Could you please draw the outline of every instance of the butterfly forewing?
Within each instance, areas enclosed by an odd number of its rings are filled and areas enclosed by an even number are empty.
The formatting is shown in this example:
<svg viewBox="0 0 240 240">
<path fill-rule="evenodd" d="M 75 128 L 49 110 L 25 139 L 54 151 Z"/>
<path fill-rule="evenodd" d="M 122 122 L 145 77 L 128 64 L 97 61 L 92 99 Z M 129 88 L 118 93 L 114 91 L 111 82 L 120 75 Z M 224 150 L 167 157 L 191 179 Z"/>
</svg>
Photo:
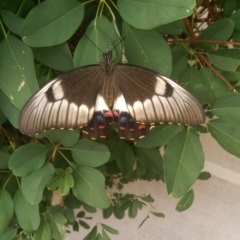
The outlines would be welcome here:
<svg viewBox="0 0 240 240">
<path fill-rule="evenodd" d="M 91 120 L 93 116 L 96 103 L 97 96 L 104 82 L 104 77 L 103 72 L 99 66 L 100 65 L 93 65 L 73 70 L 60 76 L 49 83 L 32 97 L 25 105 L 20 117 L 19 126 L 21 132 L 31 136 L 53 128 L 62 129 L 73 129 L 80 128 L 88 124 Z"/>
<path fill-rule="evenodd" d="M 114 81 L 118 86 L 122 95 L 119 95 L 120 98 L 124 98 L 128 112 L 138 123 L 142 123 L 147 125 L 151 125 L 163 123 L 171 123 L 196 125 L 204 122 L 205 116 L 202 107 L 196 99 L 188 92 L 171 80 L 157 73 L 147 69 L 131 65 L 118 64 L 115 69 Z"/>
</svg>

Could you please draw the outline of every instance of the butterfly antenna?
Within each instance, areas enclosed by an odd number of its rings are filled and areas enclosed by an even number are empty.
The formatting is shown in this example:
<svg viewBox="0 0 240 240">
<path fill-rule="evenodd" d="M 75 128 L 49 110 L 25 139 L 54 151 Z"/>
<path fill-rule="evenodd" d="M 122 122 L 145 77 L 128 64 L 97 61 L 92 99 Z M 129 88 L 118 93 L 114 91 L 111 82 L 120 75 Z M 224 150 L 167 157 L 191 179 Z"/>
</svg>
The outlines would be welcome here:
<svg viewBox="0 0 240 240">
<path fill-rule="evenodd" d="M 103 54 L 105 53 L 91 40 L 88 36 L 84 34 L 84 35 L 96 48 Z"/>
<path fill-rule="evenodd" d="M 112 50 L 113 50 L 126 39 L 124 38 L 126 37 L 122 38 L 120 42 L 115 45 Z"/>
</svg>

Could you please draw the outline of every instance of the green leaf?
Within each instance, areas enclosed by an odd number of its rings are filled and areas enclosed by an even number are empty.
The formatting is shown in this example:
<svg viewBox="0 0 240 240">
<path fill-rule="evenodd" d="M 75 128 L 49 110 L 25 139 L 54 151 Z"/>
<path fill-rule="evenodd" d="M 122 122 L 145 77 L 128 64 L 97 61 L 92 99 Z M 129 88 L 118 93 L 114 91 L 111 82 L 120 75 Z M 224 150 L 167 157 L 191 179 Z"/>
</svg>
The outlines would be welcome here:
<svg viewBox="0 0 240 240">
<path fill-rule="evenodd" d="M 56 240 L 62 240 L 62 237 L 60 232 L 55 221 L 54 221 L 52 217 L 50 220 L 51 234 L 52 238 Z"/>
<path fill-rule="evenodd" d="M 145 196 L 139 198 L 146 202 L 150 202 L 148 203 L 154 202 L 154 199 L 150 196 L 152 195 L 149 195 Z"/>
<path fill-rule="evenodd" d="M 0 123 L 1 125 L 6 122 L 7 118 L 6 117 L 1 109 L 1 106 L 0 108 Z M 1 103 L 3 102 L 1 101 L 0 101 Z"/>
<path fill-rule="evenodd" d="M 109 237 L 104 229 L 102 229 L 102 235 L 99 233 L 97 237 L 97 240 L 111 240 L 110 237 Z"/>
<path fill-rule="evenodd" d="M 101 144 L 87 139 L 83 139 L 78 141 L 75 145 L 71 147 L 71 151 L 73 159 L 79 164 L 94 167 L 100 166 L 107 162 L 110 156 L 110 153 L 106 145 Z"/>
<path fill-rule="evenodd" d="M 6 231 L 1 234 L 0 235 L 0 239 L 3 240 L 11 240 L 15 239 L 15 237 L 17 233 L 18 228 L 8 228 Z"/>
<path fill-rule="evenodd" d="M 36 77 L 35 78 L 33 55 L 31 49 L 24 44 L 18 39 L 10 35 L 6 38 L 0 43 L 0 63 L 1 67 L 0 76 L 0 86 L 2 90 L 7 97 L 15 107 L 21 110 L 26 101 L 37 91 L 38 87 Z M 3 113 L 7 116 L 5 112 Z"/>
<path fill-rule="evenodd" d="M 172 65 L 172 72 L 171 79 L 176 80 L 178 80 L 179 77 L 182 72 L 187 68 L 188 64 L 187 53 L 182 51 L 176 50 L 174 51 L 172 51 L 172 60 L 173 58 Z"/>
<path fill-rule="evenodd" d="M 0 6 L 1 10 L 3 7 L 5 10 L 9 10 L 13 12 L 18 12 L 19 15 L 21 15 L 26 12 L 30 11 L 35 5 L 35 3 L 33 1 L 29 0 L 27 0 L 21 5 L 22 2 L 22 0 L 1 0 L 0 2 Z M 21 6 L 21 8 L 19 7 Z"/>
<path fill-rule="evenodd" d="M 151 212 L 154 216 L 159 217 L 160 217 L 164 218 L 166 216 L 162 213 L 155 212 Z"/>
<path fill-rule="evenodd" d="M 199 40 L 203 39 L 212 40 L 219 40 L 217 41 L 224 40 L 228 40 L 231 36 L 233 32 L 234 28 L 234 21 L 229 18 L 224 18 L 217 21 L 216 21 L 207 28 L 204 30 L 202 32 L 199 38 Z M 209 49 L 213 47 L 216 43 L 201 43 L 197 44 L 199 48 Z"/>
<path fill-rule="evenodd" d="M 232 118 L 223 118 L 212 120 L 208 122 L 208 129 L 211 134 L 224 149 L 228 152 L 238 157 L 240 157 L 240 124 L 239 126 L 240 117 L 234 117 L 236 118 L 230 117 Z"/>
<path fill-rule="evenodd" d="M 50 240 L 52 239 L 51 232 L 51 228 L 50 224 L 48 220 L 43 220 L 34 235 L 34 240 Z"/>
<path fill-rule="evenodd" d="M 58 176 L 53 177 L 49 183 L 48 182 L 47 188 L 51 191 L 52 191 L 58 188 L 61 181 L 62 177 L 61 175 L 56 175 Z"/>
<path fill-rule="evenodd" d="M 109 226 L 102 223 L 101 224 L 102 228 L 106 230 L 108 232 L 114 235 L 118 235 L 119 233 L 119 231 Z"/>
<path fill-rule="evenodd" d="M 97 226 L 94 226 L 94 227 L 89 233 L 83 240 L 92 240 L 96 239 L 97 235 Z"/>
<path fill-rule="evenodd" d="M 11 154 L 4 152 L 0 151 L 0 169 L 7 169 L 8 167 L 11 155 Z"/>
<path fill-rule="evenodd" d="M 169 76 L 171 75 L 171 70 L 172 57 L 171 52 L 169 46 L 160 34 L 153 30 L 147 31 L 142 30 L 133 28 L 127 24 L 123 22 L 123 37 L 126 37 L 124 43 L 126 54 L 127 59 L 129 63 L 133 64 L 153 70 L 159 72 L 164 75 Z"/>
<path fill-rule="evenodd" d="M 235 28 L 236 30 L 240 30 L 240 9 L 239 9 L 236 11 L 235 12 L 231 17 L 231 18 L 234 22 L 235 24 Z M 238 3 L 239 5 L 239 2 L 240 1 L 236 0 Z M 228 2 L 232 2 L 234 1 L 230 1 Z M 233 9 L 236 10 L 236 9 L 237 8 Z"/>
<path fill-rule="evenodd" d="M 139 162 L 151 172 L 154 173 L 161 175 L 163 175 L 163 160 L 161 156 L 158 148 L 151 149 L 147 149 L 141 148 L 142 149 L 136 148 L 136 150 Z"/>
<path fill-rule="evenodd" d="M 206 102 L 208 98 L 208 94 L 207 90 L 202 83 L 194 81 L 190 81 L 192 82 L 189 82 L 183 85 L 183 86 L 186 90 L 192 94 L 197 98 L 199 102 L 203 104 L 206 103 Z"/>
<path fill-rule="evenodd" d="M 103 51 L 104 51 L 110 47 L 111 46 L 112 46 L 111 42 L 107 35 L 103 32 L 95 25 L 93 26 L 88 28 L 86 32 L 84 37 L 82 37 L 78 44 L 74 53 L 74 66 L 75 68 L 92 64 L 96 64 L 98 62 L 102 62 L 103 58 L 102 50 Z M 115 51 L 113 48 L 112 55 L 113 53 L 113 58 L 116 56 Z"/>
<path fill-rule="evenodd" d="M 2 9 L 1 10 L 1 14 L 3 21 L 6 25 L 10 31 L 18 35 L 19 32 L 21 28 L 24 21 L 24 19 L 19 17 L 20 16 L 15 15 L 13 12 Z"/>
<path fill-rule="evenodd" d="M 16 216 L 19 224 L 22 229 L 23 227 L 23 230 L 30 233 L 33 231 L 37 230 L 40 224 L 40 220 L 39 209 L 38 205 L 33 205 L 29 204 L 27 200 L 25 199 L 21 190 L 19 189 L 18 189 L 14 197 L 14 204 Z"/>
<path fill-rule="evenodd" d="M 74 180 L 71 174 L 66 174 L 63 178 L 62 176 L 59 186 L 59 193 L 63 196 L 64 196 L 68 193 L 70 188 L 73 187 L 74 183 Z"/>
<path fill-rule="evenodd" d="M 194 193 L 192 189 L 190 190 L 181 198 L 176 207 L 176 210 L 179 212 L 185 211 L 187 209 L 191 206 L 194 200 Z"/>
<path fill-rule="evenodd" d="M 75 220 L 75 218 L 73 209 L 69 208 L 66 208 L 65 211 L 65 216 L 68 222 L 73 223 Z"/>
<path fill-rule="evenodd" d="M 59 130 L 55 129 L 54 131 L 50 131 L 50 132 L 49 136 L 53 142 L 56 142 L 61 144 L 66 147 L 70 147 L 77 143 L 77 142 L 79 138 L 79 134 L 80 134 L 79 130 Z"/>
<path fill-rule="evenodd" d="M 21 182 L 22 184 L 22 189 L 24 196 L 29 203 L 33 205 L 39 203 L 42 199 L 43 190 L 54 175 L 54 168 L 52 164 L 48 163 L 44 165 L 39 169 L 31 173 L 30 175 L 23 177 Z"/>
<path fill-rule="evenodd" d="M 29 46 L 34 47 L 44 47 L 57 45 L 62 43 L 69 39 L 74 33 L 77 29 L 82 21 L 84 13 L 84 9 L 82 4 L 76 0 L 49 0 L 40 3 L 34 8 L 32 10 L 27 16 L 20 31 L 20 34 L 24 43 Z"/>
<path fill-rule="evenodd" d="M 180 75 L 178 81 L 181 85 L 184 84 L 194 81 L 196 84 L 196 82 L 200 82 L 201 78 L 200 71 L 195 67 L 191 67 L 189 66 L 185 68 Z"/>
<path fill-rule="evenodd" d="M 85 212 L 84 211 L 80 211 L 77 215 L 77 217 L 82 218 L 85 216 Z"/>
<path fill-rule="evenodd" d="M 112 215 L 113 211 L 113 207 L 111 204 L 108 208 L 104 209 L 103 210 L 103 218 L 106 219 L 107 219 Z"/>
<path fill-rule="evenodd" d="M 132 173 L 133 169 L 134 161 L 135 163 L 135 157 L 132 148 L 127 144 L 123 141 L 122 140 L 119 144 L 117 151 L 118 152 L 116 156 L 116 161 L 118 166 L 122 173 L 123 177 L 127 177 L 128 176 Z"/>
<path fill-rule="evenodd" d="M 34 48 L 32 48 L 32 50 L 36 60 L 41 63 L 53 69 L 58 70 L 62 72 L 69 71 L 73 69 L 73 59 L 69 48 L 67 44 L 65 43 L 62 44 L 50 47 Z"/>
<path fill-rule="evenodd" d="M 165 180 L 168 194 L 175 198 L 183 196 L 188 190 L 198 177 L 200 172 L 203 167 L 204 163 L 204 155 L 198 134 L 189 128 L 183 131 L 174 137 L 169 143 L 165 151 L 163 164 L 164 168 L 165 176 Z"/>
<path fill-rule="evenodd" d="M 138 209 L 142 209 L 143 205 L 142 207 L 143 204 L 137 199 L 134 199 L 131 203 L 128 210 L 128 214 L 129 218 L 135 218 L 137 216 L 138 210 Z"/>
<path fill-rule="evenodd" d="M 208 97 L 207 101 L 211 104 L 216 100 L 216 98 L 220 97 L 226 94 L 227 93 L 229 93 L 229 90 L 226 84 L 220 79 L 208 68 L 202 68 L 200 71 L 201 77 L 201 81 L 202 83 L 205 87 L 208 93 Z"/>
<path fill-rule="evenodd" d="M 118 2 L 119 12 L 124 21 L 136 28 L 141 29 L 152 29 L 164 24 L 169 23 L 182 18 L 189 16 L 193 13 L 193 9 L 195 8 L 195 1 L 191 0 L 181 1 L 174 0 L 162 1 L 157 0 L 145 1 L 139 1 L 119 0 Z"/>
<path fill-rule="evenodd" d="M 80 200 L 88 204 L 89 205 L 103 209 L 108 207 L 110 204 L 109 200 L 106 194 L 105 187 L 105 179 L 101 173 L 97 170 L 93 168 L 85 166 L 76 166 L 76 168 L 73 174 L 73 179 L 74 177 L 75 184 L 73 187 L 73 194 Z"/>
<path fill-rule="evenodd" d="M 95 207 L 91 206 L 86 203 L 82 203 L 84 210 L 90 213 L 96 213 L 97 211 L 97 209 Z"/>
<path fill-rule="evenodd" d="M 155 148 L 161 146 L 165 146 L 172 138 L 183 130 L 183 126 L 175 125 L 164 124 L 164 125 L 157 126 L 151 129 L 151 130 L 147 136 L 135 142 L 135 146 L 141 148 Z"/>
<path fill-rule="evenodd" d="M 0 218 L 0 234 L 2 234 L 8 226 L 13 216 L 13 202 L 10 194 L 4 189 L 0 189 L 0 213 L 1 211 Z"/>
<path fill-rule="evenodd" d="M 207 180 L 211 178 L 211 174 L 208 172 L 204 171 L 200 173 L 198 177 L 199 180 Z"/>
<path fill-rule="evenodd" d="M 113 208 L 113 212 L 115 217 L 120 220 L 123 219 L 125 214 L 124 211 L 120 211 L 119 208 L 119 207 L 116 203 Z"/>
<path fill-rule="evenodd" d="M 51 211 L 50 225 L 52 230 L 52 237 L 57 240 L 63 240 L 66 234 L 66 229 L 65 225 L 67 222 L 66 218 L 61 214 L 60 213 Z"/>
<path fill-rule="evenodd" d="M 9 163 L 9 169 L 13 170 L 13 174 L 16 176 L 26 176 L 43 166 L 44 163 L 46 159 L 46 157 L 48 150 L 45 145 L 38 143 L 30 143 L 25 145 L 21 146 L 15 150 L 11 156 Z"/>
<path fill-rule="evenodd" d="M 110 22 L 104 15 L 99 15 L 91 22 L 88 28 L 94 27 L 95 26 L 103 33 L 104 33 L 111 42 L 111 46 L 113 47 L 114 52 L 116 52 L 116 54 L 117 62 L 122 61 L 122 54 L 123 52 L 121 44 L 118 43 L 120 43 L 122 39 L 120 35 L 115 21 Z M 107 50 L 106 49 L 105 47 L 104 49 L 100 49 L 103 51 Z"/>
<path fill-rule="evenodd" d="M 167 34 L 170 35 L 176 36 L 182 34 L 185 29 L 185 25 L 182 19 L 178 19 L 180 20 L 177 20 L 173 22 L 166 24 L 162 25 L 155 29 L 155 30 L 163 35 Z"/>
<path fill-rule="evenodd" d="M 127 210 L 127 208 L 128 210 L 131 204 L 132 204 L 132 200 L 129 200 L 127 201 L 123 204 L 120 206 L 119 211 L 123 212 Z"/>
<path fill-rule="evenodd" d="M 216 51 L 208 55 L 208 57 L 211 63 L 216 66 L 216 67 L 225 71 L 236 71 L 238 67 L 240 64 L 240 49 L 223 49 Z"/>
<path fill-rule="evenodd" d="M 65 202 L 65 206 L 73 209 L 80 208 L 81 206 L 81 202 L 73 195 L 69 195 L 65 197 L 65 201 L 63 202 Z"/>
<path fill-rule="evenodd" d="M 19 117 L 20 115 L 20 110 L 14 106 L 11 102 L 1 90 L 0 91 L 0 101 L 1 103 L 0 107 L 3 113 L 12 125 L 16 128 L 18 128 Z"/>
<path fill-rule="evenodd" d="M 213 114 L 219 117 L 239 118 L 240 118 L 240 94 L 236 93 L 230 93 L 216 99 L 212 106 L 211 111 Z"/>
<path fill-rule="evenodd" d="M 85 222 L 81 220 L 79 220 L 79 224 L 84 228 L 86 229 L 90 229 L 90 226 Z"/>
<path fill-rule="evenodd" d="M 238 72 L 225 71 L 221 72 L 221 75 L 230 82 L 238 82 L 240 78 L 240 73 Z"/>
</svg>

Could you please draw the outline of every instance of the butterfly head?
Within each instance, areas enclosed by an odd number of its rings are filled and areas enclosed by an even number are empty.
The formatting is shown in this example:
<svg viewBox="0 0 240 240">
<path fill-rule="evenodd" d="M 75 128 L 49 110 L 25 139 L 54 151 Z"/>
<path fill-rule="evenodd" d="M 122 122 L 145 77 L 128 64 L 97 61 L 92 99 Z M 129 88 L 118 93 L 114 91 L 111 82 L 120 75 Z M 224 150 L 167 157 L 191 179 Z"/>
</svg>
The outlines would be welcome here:
<svg viewBox="0 0 240 240">
<path fill-rule="evenodd" d="M 103 62 L 108 65 L 111 63 L 112 63 L 112 51 L 108 51 L 105 53 L 103 53 Z"/>
</svg>

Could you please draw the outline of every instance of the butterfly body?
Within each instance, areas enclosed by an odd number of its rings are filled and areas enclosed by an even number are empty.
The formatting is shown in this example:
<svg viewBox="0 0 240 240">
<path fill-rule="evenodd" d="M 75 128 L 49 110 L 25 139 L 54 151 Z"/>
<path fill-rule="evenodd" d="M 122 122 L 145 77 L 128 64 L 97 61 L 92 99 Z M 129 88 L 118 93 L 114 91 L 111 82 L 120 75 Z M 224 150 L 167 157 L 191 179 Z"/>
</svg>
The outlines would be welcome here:
<svg viewBox="0 0 240 240">
<path fill-rule="evenodd" d="M 82 129 L 93 139 L 107 137 L 110 124 L 115 123 L 119 133 L 120 138 L 134 140 L 141 138 L 147 134 L 151 126 L 163 123 L 170 123 L 196 125 L 204 122 L 205 118 L 204 112 L 199 102 L 188 92 L 171 80 L 151 70 L 128 64 L 116 64 L 111 61 L 111 51 L 103 55 L 104 61 L 100 64 L 86 66 L 75 69 L 58 77 L 50 82 L 36 93 L 26 104 L 23 109 L 20 117 L 19 126 L 21 132 L 31 136 L 52 129 Z"/>
</svg>

